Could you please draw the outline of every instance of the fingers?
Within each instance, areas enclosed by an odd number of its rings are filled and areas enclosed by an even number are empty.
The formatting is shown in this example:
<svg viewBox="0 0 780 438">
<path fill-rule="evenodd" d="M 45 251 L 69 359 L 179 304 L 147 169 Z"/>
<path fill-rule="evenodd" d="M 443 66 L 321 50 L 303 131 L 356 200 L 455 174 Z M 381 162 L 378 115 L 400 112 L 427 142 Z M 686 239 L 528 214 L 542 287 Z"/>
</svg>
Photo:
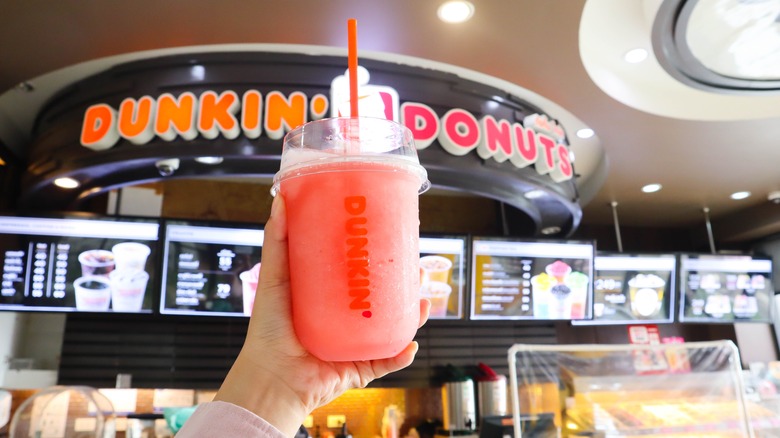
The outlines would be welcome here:
<svg viewBox="0 0 780 438">
<path fill-rule="evenodd" d="M 427 321 L 429 317 L 430 312 L 431 304 L 429 300 L 424 298 L 420 302 L 420 318 L 419 322 L 418 329 L 422 327 Z"/>
<path fill-rule="evenodd" d="M 279 195 L 274 198 L 272 206 L 271 215 L 264 231 L 264 239 L 262 251 L 262 262 L 258 289 L 262 289 L 271 287 L 275 287 L 289 282 L 289 271 L 287 237 L 287 229 L 286 206 L 282 197 Z"/>
<path fill-rule="evenodd" d="M 409 366 L 413 361 L 416 354 L 419 349 L 419 345 L 416 341 L 412 341 L 401 353 L 391 358 L 375 360 L 371 361 L 372 374 L 373 374 L 367 382 L 362 382 L 362 386 L 363 386 L 372 380 L 380 378 L 390 373 L 398 371 Z"/>
</svg>

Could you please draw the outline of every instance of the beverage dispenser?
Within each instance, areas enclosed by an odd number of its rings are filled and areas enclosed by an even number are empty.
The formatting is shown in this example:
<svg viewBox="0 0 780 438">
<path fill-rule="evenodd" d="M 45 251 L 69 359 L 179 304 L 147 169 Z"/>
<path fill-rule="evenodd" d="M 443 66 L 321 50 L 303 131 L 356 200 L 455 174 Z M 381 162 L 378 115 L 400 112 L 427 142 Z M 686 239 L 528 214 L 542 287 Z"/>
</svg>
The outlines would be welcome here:
<svg viewBox="0 0 780 438">
<path fill-rule="evenodd" d="M 476 435 L 476 411 L 474 382 L 471 377 L 467 376 L 463 371 L 449 364 L 442 390 L 443 430 L 437 434 L 447 436 L 457 435 L 461 436 Z"/>
</svg>

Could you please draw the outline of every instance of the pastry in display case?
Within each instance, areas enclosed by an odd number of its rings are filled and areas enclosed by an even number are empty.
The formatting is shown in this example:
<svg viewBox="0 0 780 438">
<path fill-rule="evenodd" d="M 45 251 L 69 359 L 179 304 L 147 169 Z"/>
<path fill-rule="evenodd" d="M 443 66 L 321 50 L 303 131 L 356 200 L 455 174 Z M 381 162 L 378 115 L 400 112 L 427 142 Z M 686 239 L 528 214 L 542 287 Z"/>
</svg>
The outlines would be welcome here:
<svg viewBox="0 0 780 438">
<path fill-rule="evenodd" d="M 513 416 L 552 414 L 561 437 L 759 437 L 780 437 L 780 411 L 746 396 L 737 347 L 731 341 L 714 341 L 676 344 L 646 345 L 514 345 L 509 353 L 513 408 Z M 653 372 L 649 374 L 637 357 L 652 357 L 654 362 Z M 515 437 L 529 436 L 521 430 L 515 430 Z"/>
</svg>

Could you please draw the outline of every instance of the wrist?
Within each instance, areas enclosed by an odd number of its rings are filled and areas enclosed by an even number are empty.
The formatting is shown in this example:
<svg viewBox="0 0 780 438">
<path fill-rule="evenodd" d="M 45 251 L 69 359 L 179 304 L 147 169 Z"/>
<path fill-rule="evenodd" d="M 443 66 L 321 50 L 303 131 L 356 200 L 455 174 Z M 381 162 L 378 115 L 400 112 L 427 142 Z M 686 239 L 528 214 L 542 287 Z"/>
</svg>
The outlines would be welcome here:
<svg viewBox="0 0 780 438">
<path fill-rule="evenodd" d="M 229 402 L 242 407 L 254 413 L 275 427 L 285 435 L 292 437 L 299 428 L 309 413 L 306 407 L 297 394 L 283 381 L 275 374 L 266 370 L 239 354 L 217 394 L 214 400 Z"/>
</svg>

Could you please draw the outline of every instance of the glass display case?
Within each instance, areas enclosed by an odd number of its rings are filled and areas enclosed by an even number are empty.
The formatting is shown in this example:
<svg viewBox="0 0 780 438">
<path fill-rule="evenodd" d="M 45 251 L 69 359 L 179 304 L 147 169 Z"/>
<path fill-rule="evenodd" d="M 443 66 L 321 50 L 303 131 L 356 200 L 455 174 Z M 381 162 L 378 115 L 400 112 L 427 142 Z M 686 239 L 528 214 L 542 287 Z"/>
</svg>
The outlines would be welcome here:
<svg viewBox="0 0 780 438">
<path fill-rule="evenodd" d="M 713 341 L 676 344 L 646 345 L 514 345 L 509 351 L 510 379 L 516 437 L 524 436 L 518 420 L 521 416 L 551 414 L 561 437 L 761 437 L 780 436 L 780 415 L 778 411 L 746 398 L 738 350 L 731 341 Z"/>
<path fill-rule="evenodd" d="M 9 431 L 9 437 L 14 438 L 38 437 L 43 438 L 113 438 L 116 434 L 116 416 L 111 401 L 96 389 L 83 386 L 54 386 L 40 391 L 25 400 L 17 409 L 12 418 Z"/>
</svg>

